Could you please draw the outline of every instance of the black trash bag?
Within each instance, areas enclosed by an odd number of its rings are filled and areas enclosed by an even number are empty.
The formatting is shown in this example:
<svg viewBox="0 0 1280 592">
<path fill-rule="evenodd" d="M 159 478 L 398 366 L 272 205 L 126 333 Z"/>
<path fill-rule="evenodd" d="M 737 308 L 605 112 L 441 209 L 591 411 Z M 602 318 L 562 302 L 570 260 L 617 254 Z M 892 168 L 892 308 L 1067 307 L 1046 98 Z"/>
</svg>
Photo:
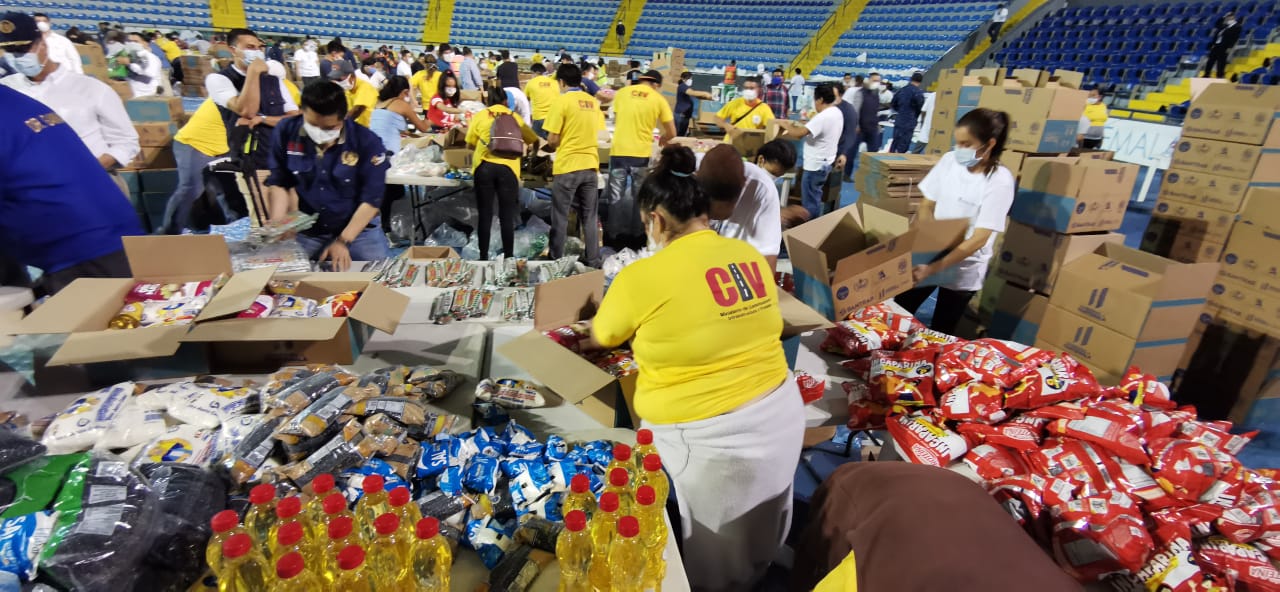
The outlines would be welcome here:
<svg viewBox="0 0 1280 592">
<path fill-rule="evenodd" d="M 213 515 L 226 508 L 227 485 L 223 478 L 198 466 L 176 463 L 154 463 L 141 466 L 142 473 L 149 479 L 161 513 L 146 560 L 148 564 L 172 573 L 185 584 L 183 589 L 196 581 L 203 573 L 206 546 L 211 534 L 209 523 Z"/>
</svg>

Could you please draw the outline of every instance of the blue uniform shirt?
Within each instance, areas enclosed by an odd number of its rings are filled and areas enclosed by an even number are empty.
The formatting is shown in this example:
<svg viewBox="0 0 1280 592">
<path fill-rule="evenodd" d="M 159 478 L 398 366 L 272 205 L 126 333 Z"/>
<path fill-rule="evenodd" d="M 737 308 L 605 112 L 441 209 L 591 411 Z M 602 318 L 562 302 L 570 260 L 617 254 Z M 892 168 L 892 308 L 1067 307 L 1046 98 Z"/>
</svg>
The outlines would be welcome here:
<svg viewBox="0 0 1280 592">
<path fill-rule="evenodd" d="M 349 119 L 345 120 L 343 134 L 335 144 L 320 155 L 315 142 L 303 131 L 303 116 L 284 119 L 277 127 L 272 138 L 269 156 L 270 173 L 266 185 L 295 189 L 299 197 L 299 208 L 301 212 L 319 215 L 318 223 L 303 234 L 320 237 L 332 237 L 341 233 L 360 204 L 366 203 L 376 208 L 381 207 L 389 162 L 381 140 L 373 132 Z"/>
<path fill-rule="evenodd" d="M 914 129 L 916 123 L 924 106 L 925 101 L 924 90 L 914 85 L 908 84 L 896 92 L 890 106 L 896 111 L 895 120 L 895 127 L 900 127 Z"/>
<path fill-rule="evenodd" d="M 10 88 L 0 86 L 0 252 L 17 261 L 52 273 L 123 249 L 121 236 L 144 234 L 137 215 L 131 204 L 72 129 L 48 107 Z"/>
</svg>

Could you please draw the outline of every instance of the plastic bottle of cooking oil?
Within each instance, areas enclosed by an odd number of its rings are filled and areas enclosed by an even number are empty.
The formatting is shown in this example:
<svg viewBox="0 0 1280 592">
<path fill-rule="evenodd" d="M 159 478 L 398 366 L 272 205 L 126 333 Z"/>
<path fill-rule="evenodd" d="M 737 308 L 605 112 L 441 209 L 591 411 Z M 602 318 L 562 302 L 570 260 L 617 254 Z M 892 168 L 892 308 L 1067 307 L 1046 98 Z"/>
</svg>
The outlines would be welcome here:
<svg viewBox="0 0 1280 592">
<path fill-rule="evenodd" d="M 345 592 L 373 592 L 374 588 L 370 580 L 372 576 L 371 570 L 365 570 L 365 551 L 358 545 L 350 545 L 338 552 L 337 561 L 339 572 L 333 584 L 328 589 Z"/>
<path fill-rule="evenodd" d="M 331 584 L 336 580 L 341 570 L 338 565 L 338 557 L 340 552 L 350 546 L 359 544 L 361 540 L 358 533 L 354 531 L 354 519 L 348 516 L 340 516 L 329 522 L 327 526 L 327 542 L 322 555 L 324 560 L 321 572 L 326 581 Z"/>
<path fill-rule="evenodd" d="M 276 538 L 272 543 L 272 557 L 275 557 L 277 562 L 283 555 L 293 552 L 301 554 L 308 564 L 317 567 L 321 566 L 320 556 L 315 546 L 306 539 L 306 532 L 301 522 L 291 521 L 282 525 L 277 531 Z"/>
<path fill-rule="evenodd" d="M 415 528 L 415 540 L 410 553 L 409 569 L 404 578 L 403 590 L 415 590 L 421 592 L 450 592 L 450 575 L 452 567 L 452 551 L 448 542 L 439 532 L 439 519 L 428 517 L 418 521 Z"/>
<path fill-rule="evenodd" d="M 222 564 L 222 543 L 235 534 L 247 534 L 247 530 L 239 524 L 239 515 L 233 510 L 224 510 L 214 515 L 210 522 L 211 529 L 213 533 L 206 548 L 206 561 L 212 573 L 217 574 L 221 572 Z"/>
<path fill-rule="evenodd" d="M 274 579 L 269 570 L 267 562 L 256 548 L 256 544 L 249 534 L 235 534 L 225 540 L 222 549 L 223 565 L 222 571 L 218 573 L 218 592 L 259 592 L 269 589 Z"/>
<path fill-rule="evenodd" d="M 664 555 L 668 537 L 668 530 L 665 518 L 664 506 L 658 503 L 654 489 L 647 484 L 638 488 L 636 495 L 636 516 L 640 525 L 645 556 L 645 565 L 643 583 L 643 589 L 660 592 L 666 569 Z"/>
<path fill-rule="evenodd" d="M 277 582 L 272 592 L 313 592 L 323 589 L 322 580 L 307 568 L 307 564 L 302 554 L 295 552 L 290 552 L 282 555 L 276 564 Z"/>
<path fill-rule="evenodd" d="M 634 464 L 637 472 L 643 468 L 643 461 L 646 456 L 652 454 L 657 454 L 658 450 L 653 443 L 653 434 L 651 430 L 647 429 L 641 429 L 637 431 L 636 440 L 636 445 L 633 450 Z"/>
<path fill-rule="evenodd" d="M 613 446 L 612 452 L 613 456 L 613 460 L 607 465 L 605 474 L 610 475 L 615 468 L 622 468 L 626 470 L 628 474 L 628 481 L 632 478 L 635 471 L 635 467 L 632 455 L 632 450 L 629 445 L 618 443 Z"/>
<path fill-rule="evenodd" d="M 608 561 L 610 546 L 616 532 L 619 502 L 617 494 L 612 492 L 607 492 L 601 495 L 598 509 L 595 515 L 591 517 L 590 530 L 593 552 L 589 572 L 589 581 L 595 590 L 610 590 L 610 572 Z"/>
<path fill-rule="evenodd" d="M 304 505 L 304 514 L 307 518 L 312 528 L 311 537 L 312 541 L 321 541 L 326 538 L 325 525 L 327 521 L 323 507 L 323 503 L 327 496 L 334 492 L 335 486 L 335 480 L 333 474 L 320 474 L 307 486 L 310 490 L 310 496 Z"/>
<path fill-rule="evenodd" d="M 259 550 L 264 556 L 268 556 L 270 544 L 272 527 L 277 523 L 275 508 L 276 489 L 270 484 L 261 484 L 251 489 L 249 496 L 250 507 L 245 516 L 244 523 L 245 528 L 252 537 Z"/>
<path fill-rule="evenodd" d="M 597 509 L 597 501 L 595 495 L 591 492 L 589 476 L 582 474 L 577 474 L 570 480 L 570 493 L 565 497 L 562 507 L 562 514 L 566 515 L 573 510 L 581 510 L 590 518 Z"/>
<path fill-rule="evenodd" d="M 400 486 L 391 490 L 388 494 L 388 501 L 391 507 L 391 512 L 400 517 L 400 523 L 403 538 L 411 543 L 415 540 L 416 525 L 422 518 L 420 507 L 413 500 L 408 487 Z"/>
<path fill-rule="evenodd" d="M 670 492 L 670 486 L 668 478 L 662 468 L 661 458 L 656 452 L 645 456 L 643 469 L 637 476 L 635 483 L 636 489 L 646 484 L 654 488 L 656 504 L 660 506 L 665 506 Z"/>
<path fill-rule="evenodd" d="M 637 518 L 633 516 L 623 516 L 617 522 L 617 533 L 610 547 L 608 557 L 611 592 L 642 592 L 645 567 L 645 549 L 640 534 L 641 530 Z"/>
<path fill-rule="evenodd" d="M 616 467 L 607 473 L 608 483 L 604 491 L 617 494 L 619 501 L 619 507 L 618 511 L 620 515 L 631 515 L 634 503 L 634 495 L 631 489 L 631 484 L 629 478 L 629 473 L 624 469 L 620 467 Z"/>
<path fill-rule="evenodd" d="M 564 516 L 565 527 L 557 539 L 556 554 L 560 570 L 559 592 L 591 592 L 591 585 L 588 576 L 593 554 L 591 535 L 587 527 L 587 515 L 581 510 L 572 510 Z"/>
<path fill-rule="evenodd" d="M 314 546 L 314 540 L 312 536 L 313 529 L 309 521 L 302 512 L 302 502 L 299 496 L 290 496 L 279 501 L 276 508 L 277 522 L 272 527 L 270 533 L 270 557 L 273 561 L 279 558 L 275 546 L 280 529 L 289 524 L 296 523 L 300 525 L 303 538 L 297 550 L 303 552 L 305 557 Z"/>
<path fill-rule="evenodd" d="M 367 562 L 371 571 L 370 575 L 377 580 L 374 585 L 375 589 L 380 591 L 394 588 L 401 582 L 408 567 L 409 546 L 400 529 L 400 519 L 396 514 L 388 512 L 378 517 L 374 522 L 376 535 L 367 548 Z"/>
<path fill-rule="evenodd" d="M 355 510 L 356 522 L 365 541 L 372 541 L 376 535 L 375 520 L 382 515 L 392 511 L 385 488 L 385 479 L 378 475 L 371 475 L 364 478 L 362 483 L 363 495 L 356 503 Z"/>
</svg>

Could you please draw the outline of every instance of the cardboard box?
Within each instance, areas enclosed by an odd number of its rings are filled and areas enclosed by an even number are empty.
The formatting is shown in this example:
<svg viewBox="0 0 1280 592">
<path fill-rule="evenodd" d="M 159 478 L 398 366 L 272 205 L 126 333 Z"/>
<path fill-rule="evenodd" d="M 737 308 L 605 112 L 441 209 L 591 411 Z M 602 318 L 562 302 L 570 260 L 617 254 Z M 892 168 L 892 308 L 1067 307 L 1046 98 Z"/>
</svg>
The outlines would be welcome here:
<svg viewBox="0 0 1280 592">
<path fill-rule="evenodd" d="M 1174 169 L 1169 169 L 1164 176 L 1158 199 L 1163 202 L 1177 202 L 1212 208 L 1229 212 L 1238 212 L 1244 205 L 1245 197 L 1251 185 L 1248 181 L 1236 178 Z"/>
<path fill-rule="evenodd" d="M 1052 82 L 1056 82 L 1059 86 L 1068 88 L 1079 89 L 1083 86 L 1084 77 L 1083 73 L 1069 70 L 1058 69 L 1053 72 Z"/>
<path fill-rule="evenodd" d="M 141 97 L 127 100 L 125 106 L 130 120 L 136 123 L 159 122 L 176 122 L 181 120 L 185 114 L 181 97 Z"/>
<path fill-rule="evenodd" d="M 1183 123 L 1183 136 L 1263 146 L 1280 147 L 1280 125 L 1274 123 L 1280 119 L 1280 87 L 1253 85 L 1236 85 L 1221 83 L 1208 85 L 1192 102 Z"/>
<path fill-rule="evenodd" d="M 733 138 L 731 143 L 739 152 L 744 158 L 754 158 L 755 155 L 766 142 L 766 130 L 751 130 L 743 129 L 739 135 Z"/>
<path fill-rule="evenodd" d="M 1004 111 L 1009 114 L 1010 126 L 1006 149 L 1037 153 L 1054 152 L 1066 153 L 1075 147 L 1079 120 L 1083 114 L 1087 92 L 1065 88 L 1021 88 L 983 87 L 979 106 Z"/>
<path fill-rule="evenodd" d="M 1210 310 L 1220 318 L 1237 323 L 1251 329 L 1273 336 L 1280 337 L 1280 297 L 1273 292 L 1262 292 L 1250 289 L 1248 285 L 1228 279 L 1224 276 L 1219 276 L 1212 287 L 1208 300 Z"/>
<path fill-rule="evenodd" d="M 797 277 L 803 274 L 807 278 L 797 282 L 797 296 L 804 302 L 830 319 L 842 319 L 860 308 L 886 300 L 913 287 L 912 265 L 930 263 L 962 241 L 968 225 L 968 220 L 938 220 L 911 226 L 906 217 L 862 204 L 854 204 L 786 231 L 784 237 Z"/>
<path fill-rule="evenodd" d="M 964 85 L 977 84 L 992 86 L 996 86 L 1000 85 L 1004 82 L 1006 73 L 1006 68 L 997 66 L 988 68 L 970 70 L 965 79 Z"/>
<path fill-rule="evenodd" d="M 1217 262 L 1221 256 L 1225 243 L 1206 239 L 1204 235 L 1205 222 L 1152 215 L 1146 230 L 1143 234 L 1140 247 L 1143 251 L 1184 263 Z"/>
<path fill-rule="evenodd" d="M 483 92 L 479 90 L 461 90 L 459 96 L 462 101 L 476 101 L 480 102 L 484 100 Z"/>
<path fill-rule="evenodd" d="M 361 291 L 361 296 L 346 318 L 235 318 L 238 313 L 250 307 L 274 276 L 274 268 L 265 268 L 235 274 L 202 311 L 189 331 L 180 337 L 181 342 L 205 344 L 209 351 L 211 368 L 216 372 L 250 372 L 265 371 L 285 365 L 310 363 L 353 364 L 374 329 L 390 334 L 394 333 L 409 303 L 409 297 L 372 281 L 373 274 L 334 274 L 328 273 L 288 274 L 289 279 L 298 280 L 297 295 L 317 300 L 348 291 Z"/>
<path fill-rule="evenodd" d="M 1220 276 L 1254 291 L 1280 297 L 1280 233 L 1257 225 L 1249 224 L 1239 224 L 1225 248 Z"/>
<path fill-rule="evenodd" d="M 987 330 L 987 336 L 1033 346 L 1036 341 L 1040 325 L 1047 311 L 1049 299 L 1045 296 L 1010 283 L 1005 283 L 1001 288 L 995 302 L 994 309 Z"/>
<path fill-rule="evenodd" d="M 168 146 L 172 143 L 173 137 L 177 132 L 176 124 L 166 123 L 154 122 L 156 123 L 134 123 L 134 129 L 138 133 L 140 146 L 145 147 L 163 147 Z"/>
<path fill-rule="evenodd" d="M 109 71 L 106 66 L 84 65 L 82 68 L 85 75 L 104 82 L 110 80 Z"/>
<path fill-rule="evenodd" d="M 1113 243 L 1107 243 L 1063 266 L 1050 301 L 1052 305 L 1141 342 L 1176 340 L 1185 340 L 1190 334 L 1220 267 L 1215 263 L 1184 264 Z"/>
<path fill-rule="evenodd" d="M 122 102 L 126 103 L 134 98 L 132 87 L 126 81 L 108 80 L 106 82 L 116 94 Z"/>
<path fill-rule="evenodd" d="M 473 150 L 466 148 L 448 148 L 443 151 L 443 158 L 444 162 L 455 169 L 464 170 L 470 170 L 472 167 Z"/>
<path fill-rule="evenodd" d="M 79 44 L 73 44 L 81 59 L 82 67 L 99 67 L 105 69 L 107 66 L 106 57 L 103 48 L 96 44 L 89 45 Z"/>
<path fill-rule="evenodd" d="M 650 64 L 650 68 L 659 72 L 663 78 L 663 82 L 660 88 L 662 94 L 672 108 L 675 107 L 678 96 L 679 78 L 686 69 L 685 50 L 679 48 L 669 47 L 665 51 L 655 52 Z"/>
<path fill-rule="evenodd" d="M 144 146 L 132 162 L 128 163 L 126 168 L 131 169 L 169 169 L 176 168 L 176 160 L 171 146 L 157 147 L 148 147 Z"/>
<path fill-rule="evenodd" d="M 1238 223 L 1259 225 L 1265 228 L 1280 230 L 1280 188 L 1264 187 L 1254 187 L 1249 190 L 1246 196 L 1245 204 L 1238 215 Z"/>
<path fill-rule="evenodd" d="M 1011 219 L 1033 226 L 1065 233 L 1108 231 L 1120 228 L 1139 172 L 1138 165 L 1067 157 L 1054 158 L 1026 158 L 1022 164 L 1018 191 L 1009 215 Z"/>
<path fill-rule="evenodd" d="M 1226 243 L 1235 224 L 1236 214 L 1232 212 L 1175 201 L 1158 201 L 1153 211 L 1153 217 L 1174 218 L 1181 222 L 1180 236 L 1191 238 L 1202 238 L 1210 242 Z"/>
<path fill-rule="evenodd" d="M 1217 175 L 1245 180 L 1256 183 L 1280 183 L 1280 151 L 1271 152 L 1252 145 L 1195 138 L 1184 136 L 1176 145 L 1169 168 Z"/>
<path fill-rule="evenodd" d="M 450 247 L 426 246 L 410 246 L 399 257 L 408 259 L 419 260 L 458 259 L 462 257 L 454 250 Z"/>
<path fill-rule="evenodd" d="M 1012 78 L 1016 79 L 1022 86 L 1031 88 L 1044 87 L 1049 82 L 1050 78 L 1049 72 L 1041 70 L 1028 68 L 1018 68 L 1013 70 L 1012 74 Z"/>
<path fill-rule="evenodd" d="M 1165 382 L 1171 380 L 1186 347 L 1186 337 L 1179 339 L 1142 341 L 1113 330 L 1103 325 L 1067 311 L 1050 303 L 1040 324 L 1035 347 L 1067 352 L 1100 374 L 1099 379 L 1105 384 L 1115 384 L 1115 377 L 1122 376 L 1130 366 L 1136 366 Z"/>
<path fill-rule="evenodd" d="M 1062 266 L 1085 254 L 1094 252 L 1103 243 L 1124 243 L 1124 236 L 1118 233 L 1110 232 L 1069 235 L 1041 229 L 1016 222 L 1010 222 L 1004 234 L 1003 248 L 999 253 L 999 263 L 996 272 L 1003 278 L 1018 285 L 1045 294 L 1051 294 Z"/>
<path fill-rule="evenodd" d="M 17 328 L 17 334 L 68 334 L 67 339 L 48 362 L 48 366 L 58 366 L 166 357 L 175 355 L 191 325 L 153 326 L 129 330 L 109 330 L 107 325 L 123 307 L 126 294 L 139 282 L 172 283 L 213 280 L 217 275 L 233 273 L 226 241 L 220 236 L 123 236 L 124 250 L 133 274 L 133 278 L 79 278 L 24 318 Z"/>
</svg>

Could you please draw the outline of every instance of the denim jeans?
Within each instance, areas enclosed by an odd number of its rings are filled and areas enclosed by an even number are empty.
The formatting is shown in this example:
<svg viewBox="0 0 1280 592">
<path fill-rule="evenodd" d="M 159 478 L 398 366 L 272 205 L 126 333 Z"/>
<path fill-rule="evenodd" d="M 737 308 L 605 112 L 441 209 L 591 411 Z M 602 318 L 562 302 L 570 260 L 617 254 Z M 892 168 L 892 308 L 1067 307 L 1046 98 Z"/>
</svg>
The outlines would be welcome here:
<svg viewBox="0 0 1280 592">
<path fill-rule="evenodd" d="M 178 181 L 177 187 L 167 202 L 163 219 L 163 226 L 157 232 L 169 234 L 178 234 L 190 224 L 190 217 L 194 202 L 206 192 L 213 192 L 228 221 L 238 218 L 234 211 L 227 206 L 221 187 L 217 183 L 207 182 L 204 173 L 208 163 L 219 157 L 210 157 L 184 143 L 174 141 L 173 150 L 177 167 Z"/>
<path fill-rule="evenodd" d="M 587 169 L 554 175 L 553 179 L 552 216 L 550 242 L 550 253 L 553 258 L 563 257 L 568 227 L 568 215 L 571 210 L 577 213 L 578 222 L 582 229 L 585 246 L 585 257 L 583 262 L 590 267 L 600 267 L 600 255 L 597 208 L 599 199 L 597 170 Z"/>
<path fill-rule="evenodd" d="M 348 248 L 352 261 L 373 261 L 390 257 L 390 248 L 386 235 L 382 232 L 379 220 L 375 218 L 365 230 L 361 232 Z M 298 242 L 307 253 L 310 259 L 315 260 L 334 240 L 335 236 L 316 236 L 304 234 L 299 234 L 296 238 Z"/>
<path fill-rule="evenodd" d="M 599 214 L 604 230 L 604 238 L 606 244 L 618 249 L 625 247 L 635 249 L 643 248 L 647 242 L 644 228 L 637 205 L 636 196 L 647 172 L 649 159 L 641 157 L 621 157 L 611 157 L 606 191 L 600 203 Z"/>
<path fill-rule="evenodd" d="M 543 128 L 545 120 L 533 119 L 531 127 L 532 131 L 538 136 L 543 139 L 547 139 L 548 134 Z"/>
<path fill-rule="evenodd" d="M 828 164 L 816 171 L 804 170 L 802 185 L 802 205 L 809 213 L 811 221 L 822 215 L 824 197 L 828 178 L 832 170 L 832 165 Z"/>
</svg>

